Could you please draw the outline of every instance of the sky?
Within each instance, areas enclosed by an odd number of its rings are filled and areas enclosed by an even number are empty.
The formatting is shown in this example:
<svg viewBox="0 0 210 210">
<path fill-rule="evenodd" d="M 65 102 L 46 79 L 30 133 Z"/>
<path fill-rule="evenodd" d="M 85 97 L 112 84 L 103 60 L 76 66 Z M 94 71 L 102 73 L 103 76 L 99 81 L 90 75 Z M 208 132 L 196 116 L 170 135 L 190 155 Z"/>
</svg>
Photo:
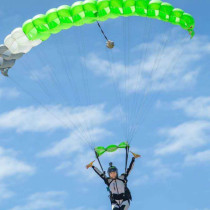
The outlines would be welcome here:
<svg viewBox="0 0 210 210">
<path fill-rule="evenodd" d="M 210 2 L 206 0 L 199 2 L 195 0 L 173 0 L 168 2 L 193 15 L 196 21 L 196 36 L 191 40 L 183 29 L 160 21 L 137 17 L 121 18 L 102 22 L 101 25 L 108 37 L 115 42 L 115 48 L 111 51 L 106 49 L 104 38 L 96 24 L 74 27 L 53 36 L 19 60 L 9 73 L 9 78 L 0 77 L 0 210 L 106 210 L 111 208 L 105 184 L 91 169 L 87 170 L 84 166 L 95 159 L 92 147 L 99 146 L 117 145 L 127 139 L 131 144 L 131 151 L 141 154 L 142 158 L 136 160 L 135 166 L 129 177 L 129 185 L 133 198 L 130 209 L 147 210 L 210 210 L 210 98 L 209 67 L 210 45 L 209 10 Z M 0 15 L 0 23 L 1 27 L 0 40 L 2 44 L 5 37 L 14 29 L 21 26 L 24 21 L 51 8 L 74 3 L 64 0 L 27 0 L 11 1 L 1 0 Z M 125 158 L 125 151 L 119 150 L 114 153 L 102 155 L 101 160 L 106 171 L 109 162 L 113 162 L 123 174 Z"/>
</svg>

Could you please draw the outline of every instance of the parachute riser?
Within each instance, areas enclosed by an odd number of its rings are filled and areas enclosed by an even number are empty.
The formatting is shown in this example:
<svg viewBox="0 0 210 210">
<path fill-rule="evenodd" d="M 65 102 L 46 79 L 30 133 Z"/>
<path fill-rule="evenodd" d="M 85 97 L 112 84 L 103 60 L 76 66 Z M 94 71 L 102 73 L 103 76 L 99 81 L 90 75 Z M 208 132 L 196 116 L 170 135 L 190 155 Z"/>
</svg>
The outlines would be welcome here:
<svg viewBox="0 0 210 210">
<path fill-rule="evenodd" d="M 99 156 L 95 150 L 94 150 L 96 158 L 99 164 L 101 169 L 104 174 L 106 173 L 103 168 L 103 167 L 99 158 Z"/>
<path fill-rule="evenodd" d="M 126 150 L 126 154 L 125 165 L 125 174 L 127 171 L 127 167 L 128 161 L 129 151 L 130 147 L 128 146 L 124 149 Z"/>
</svg>

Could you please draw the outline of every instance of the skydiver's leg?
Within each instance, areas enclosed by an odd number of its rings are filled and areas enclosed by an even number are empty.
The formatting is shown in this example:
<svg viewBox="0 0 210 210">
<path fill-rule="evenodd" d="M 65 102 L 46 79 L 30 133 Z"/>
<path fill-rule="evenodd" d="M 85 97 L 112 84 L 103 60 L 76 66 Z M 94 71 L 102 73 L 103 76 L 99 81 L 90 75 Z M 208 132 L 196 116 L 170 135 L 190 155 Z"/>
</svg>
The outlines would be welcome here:
<svg viewBox="0 0 210 210">
<path fill-rule="evenodd" d="M 112 210 L 120 210 L 120 208 L 118 204 L 117 203 L 113 203 L 112 206 Z"/>
<path fill-rule="evenodd" d="M 130 202 L 128 201 L 124 201 L 121 206 L 120 209 L 121 210 L 128 210 L 130 206 Z"/>
</svg>

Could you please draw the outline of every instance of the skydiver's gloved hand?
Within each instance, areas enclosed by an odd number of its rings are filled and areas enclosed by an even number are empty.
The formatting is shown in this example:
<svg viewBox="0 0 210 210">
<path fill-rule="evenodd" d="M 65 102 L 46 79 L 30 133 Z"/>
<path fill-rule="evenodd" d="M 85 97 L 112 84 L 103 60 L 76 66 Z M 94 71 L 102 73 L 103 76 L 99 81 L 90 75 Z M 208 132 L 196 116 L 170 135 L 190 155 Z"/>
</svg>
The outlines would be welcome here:
<svg viewBox="0 0 210 210">
<path fill-rule="evenodd" d="M 93 166 L 94 161 L 95 163 L 95 160 L 90 163 L 91 164 L 86 165 L 86 169 L 92 168 Z"/>
</svg>

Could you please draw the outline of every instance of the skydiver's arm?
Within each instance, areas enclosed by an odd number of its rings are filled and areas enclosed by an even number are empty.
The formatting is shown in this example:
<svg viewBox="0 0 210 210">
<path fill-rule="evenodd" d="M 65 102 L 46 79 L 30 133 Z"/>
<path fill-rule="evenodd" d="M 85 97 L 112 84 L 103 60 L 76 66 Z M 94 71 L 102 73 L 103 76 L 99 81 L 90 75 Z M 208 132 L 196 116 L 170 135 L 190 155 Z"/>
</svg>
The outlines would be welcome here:
<svg viewBox="0 0 210 210">
<path fill-rule="evenodd" d="M 135 158 L 136 157 L 133 157 L 131 162 L 128 168 L 126 173 L 126 177 L 128 177 L 130 173 L 134 166 Z"/>
<path fill-rule="evenodd" d="M 93 166 L 92 167 L 92 168 L 96 173 L 97 174 L 103 179 L 106 184 L 107 178 L 104 172 L 101 172 L 97 167 Z"/>
</svg>

